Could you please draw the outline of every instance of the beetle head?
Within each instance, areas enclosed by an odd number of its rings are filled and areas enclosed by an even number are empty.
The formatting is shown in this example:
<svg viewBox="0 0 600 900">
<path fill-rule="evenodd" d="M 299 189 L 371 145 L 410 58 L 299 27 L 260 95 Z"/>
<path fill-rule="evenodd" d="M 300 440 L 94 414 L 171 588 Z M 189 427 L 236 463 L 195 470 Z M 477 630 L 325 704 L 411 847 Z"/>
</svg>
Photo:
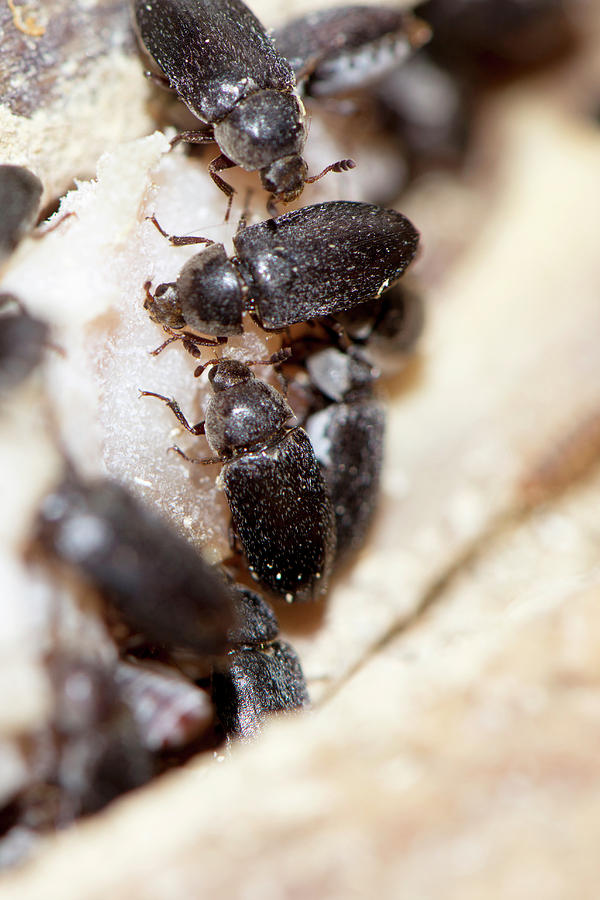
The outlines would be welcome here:
<svg viewBox="0 0 600 900">
<path fill-rule="evenodd" d="M 186 324 L 181 312 L 176 285 L 172 283 L 161 283 L 156 289 L 153 296 L 150 292 L 150 282 L 145 283 L 146 297 L 144 306 L 152 320 L 157 324 L 172 329 L 182 329 Z"/>
<path fill-rule="evenodd" d="M 218 335 L 238 334 L 242 332 L 242 288 L 236 269 L 228 257 L 222 244 L 214 244 L 190 258 L 183 267 L 176 282 L 177 294 L 182 315 L 187 325 L 207 334 Z"/>
<path fill-rule="evenodd" d="M 278 158 L 268 166 L 263 167 L 260 171 L 260 175 L 263 187 L 277 199 L 287 202 L 294 200 L 302 191 L 307 178 L 308 168 L 302 157 L 298 153 Z"/>
</svg>

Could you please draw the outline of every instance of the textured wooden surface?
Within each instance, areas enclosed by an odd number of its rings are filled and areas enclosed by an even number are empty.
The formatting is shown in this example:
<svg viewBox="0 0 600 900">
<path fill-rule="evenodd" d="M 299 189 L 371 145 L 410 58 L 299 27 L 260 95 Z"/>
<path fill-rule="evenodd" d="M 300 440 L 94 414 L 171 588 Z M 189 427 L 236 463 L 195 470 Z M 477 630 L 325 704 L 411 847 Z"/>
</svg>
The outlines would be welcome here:
<svg viewBox="0 0 600 900">
<path fill-rule="evenodd" d="M 271 724 L 259 742 L 234 749 L 224 761 L 199 760 L 60 837 L 49 839 L 32 863 L 0 880 L 0 897 L 170 900 L 197 896 L 253 898 L 378 896 L 452 900 L 596 897 L 598 880 L 600 687 L 600 527 L 598 514 L 600 429 L 600 257 L 596 249 L 600 223 L 600 130 L 586 112 L 594 102 L 599 44 L 590 18 L 587 47 L 575 64 L 502 91 L 481 118 L 479 150 L 467 182 L 432 181 L 416 187 L 402 205 L 426 235 L 420 272 L 429 292 L 429 322 L 420 357 L 389 389 L 390 423 L 381 509 L 365 551 L 339 580 L 324 607 L 281 610 L 288 636 L 300 652 L 317 706 L 313 714 Z"/>
</svg>

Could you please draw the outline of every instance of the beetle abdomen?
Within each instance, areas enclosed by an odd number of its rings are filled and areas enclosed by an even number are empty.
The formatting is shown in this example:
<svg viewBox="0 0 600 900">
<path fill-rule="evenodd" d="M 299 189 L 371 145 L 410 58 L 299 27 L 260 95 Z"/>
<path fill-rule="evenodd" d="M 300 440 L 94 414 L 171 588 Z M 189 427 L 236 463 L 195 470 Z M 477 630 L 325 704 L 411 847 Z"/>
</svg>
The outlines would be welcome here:
<svg viewBox="0 0 600 900">
<path fill-rule="evenodd" d="M 373 397 L 366 397 L 353 402 L 332 404 L 311 416 L 306 424 L 317 457 L 322 464 L 335 515 L 337 540 L 336 561 L 340 560 L 351 550 L 356 550 L 361 546 L 375 510 L 379 489 L 379 484 L 383 455 L 383 443 L 385 427 L 385 413 Z"/>
<path fill-rule="evenodd" d="M 333 512 L 323 478 L 308 437 L 302 428 L 295 428 L 271 448 L 239 457 L 224 465 L 223 480 L 235 529 L 243 546 L 252 574 L 274 592 L 289 599 L 313 599 L 325 591 L 335 545 Z"/>
<path fill-rule="evenodd" d="M 296 81 L 288 63 L 277 52 L 260 23 L 244 3 L 237 0 L 134 0 L 135 19 L 141 42 L 168 79 L 171 86 L 198 117 L 209 123 L 217 122 L 230 112 L 241 100 L 258 90 L 269 89 L 292 91 Z"/>
<path fill-rule="evenodd" d="M 344 310 L 375 296 L 399 279 L 416 254 L 420 234 L 402 213 L 366 203 L 339 201 L 313 205 L 249 227 L 238 234 L 234 242 L 244 277 L 248 280 L 263 327 L 267 329 L 280 329 L 292 324 Z"/>
</svg>

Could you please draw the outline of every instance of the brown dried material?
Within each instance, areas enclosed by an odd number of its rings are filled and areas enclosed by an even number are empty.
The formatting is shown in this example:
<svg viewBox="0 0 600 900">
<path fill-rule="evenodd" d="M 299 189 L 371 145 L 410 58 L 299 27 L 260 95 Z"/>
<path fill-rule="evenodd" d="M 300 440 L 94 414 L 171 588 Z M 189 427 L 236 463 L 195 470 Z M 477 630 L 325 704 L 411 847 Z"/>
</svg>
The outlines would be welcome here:
<svg viewBox="0 0 600 900">
<path fill-rule="evenodd" d="M 0 6 L 0 37 L 2 44 L 3 65 L 0 71 L 0 95 L 2 102 L 13 114 L 30 118 L 39 110 L 46 110 L 58 103 L 68 104 L 68 93 L 74 90 L 78 84 L 93 77 L 102 60 L 115 53 L 134 57 L 136 52 L 135 41 L 131 31 L 128 6 L 119 0 L 101 0 L 92 4 L 68 3 L 63 0 L 50 0 L 37 13 L 37 27 L 22 17 L 22 7 L 8 4 Z M 20 28 L 15 24 L 15 16 L 21 16 L 18 20 L 24 26 Z"/>
<path fill-rule="evenodd" d="M 120 0 L 95 0 L 91 3 L 50 0 L 34 12 L 11 1 L 0 4 L 0 40 L 2 47 L 2 65 L 0 69 L 0 157 L 2 161 L 25 165 L 34 170 L 44 183 L 44 204 L 63 193 L 76 177 L 90 175 L 101 152 L 122 140 L 139 136 L 152 130 L 153 123 L 144 106 L 148 92 L 130 25 L 128 5 Z"/>
</svg>

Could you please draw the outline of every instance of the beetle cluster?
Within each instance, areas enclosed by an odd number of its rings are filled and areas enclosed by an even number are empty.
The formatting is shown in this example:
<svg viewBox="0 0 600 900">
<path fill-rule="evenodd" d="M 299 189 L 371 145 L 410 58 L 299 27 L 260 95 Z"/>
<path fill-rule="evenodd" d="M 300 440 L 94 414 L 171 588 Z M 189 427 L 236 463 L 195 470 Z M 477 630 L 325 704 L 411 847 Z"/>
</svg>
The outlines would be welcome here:
<svg viewBox="0 0 600 900">
<path fill-rule="evenodd" d="M 343 159 L 310 178 L 302 155 L 307 136 L 304 100 L 338 96 L 359 89 L 373 91 L 426 41 L 429 30 L 418 19 L 397 10 L 354 7 L 313 14 L 269 36 L 241 0 L 132 0 L 139 39 L 157 69 L 152 78 L 176 93 L 200 121 L 196 130 L 180 133 L 173 142 L 217 143 L 221 153 L 208 166 L 212 178 L 228 197 L 227 217 L 235 190 L 218 174 L 236 165 L 259 173 L 274 217 L 250 226 L 240 223 L 230 258 L 222 245 L 205 238 L 167 236 L 172 244 L 204 243 L 207 247 L 190 258 L 175 281 L 144 286 L 144 309 L 169 336 L 162 346 L 179 341 L 199 361 L 205 346 L 220 346 L 244 330 L 244 314 L 249 314 L 262 330 L 282 333 L 284 349 L 269 360 L 212 359 L 197 366 L 196 376 L 207 370 L 212 393 L 203 422 L 191 425 L 176 400 L 153 391 L 141 391 L 166 403 L 189 434 L 205 437 L 214 457 L 186 461 L 219 465 L 238 549 L 227 568 L 210 567 L 201 555 L 123 487 L 109 480 L 85 481 L 67 463 L 65 479 L 46 497 L 39 512 L 29 558 L 56 577 L 75 581 L 96 597 L 120 653 L 102 662 L 53 647 L 46 662 L 55 706 L 43 737 L 47 751 L 35 763 L 35 781 L 2 810 L 2 829 L 18 844 L 25 836 L 93 811 L 201 749 L 218 747 L 225 738 L 252 738 L 267 714 L 306 707 L 309 694 L 295 650 L 279 638 L 277 618 L 267 599 L 244 584 L 247 573 L 270 595 L 290 602 L 316 600 L 325 595 L 330 577 L 363 543 L 376 505 L 386 420 L 374 386 L 379 374 L 397 370 L 413 347 L 423 326 L 421 296 L 399 281 L 418 250 L 419 233 L 402 213 L 373 204 L 341 201 L 315 204 L 277 216 L 274 203 L 296 200 L 305 186 L 329 171 L 346 171 L 355 165 Z M 0 390 L 17 386 L 39 364 L 47 337 L 47 326 L 27 314 L 17 297 L 0 293 Z M 26 169 L 0 166 L 0 262 L 11 253 L 37 216 L 42 185 Z M 276 367 L 283 392 L 255 377 L 252 365 L 267 362 Z M 430 0 L 425 9 L 442 23 L 451 0 Z M 12 854 L 10 838 L 0 848 L 0 860 Z"/>
<path fill-rule="evenodd" d="M 257 380 L 246 363 L 213 360 L 208 377 L 213 391 L 204 422 L 191 426 L 174 399 L 145 390 L 166 403 L 189 433 L 205 436 L 222 469 L 221 479 L 231 510 L 233 530 L 242 547 L 251 575 L 271 592 L 290 601 L 316 598 L 325 593 L 334 561 L 361 542 L 374 507 L 382 455 L 383 414 L 372 396 L 373 366 L 350 348 L 351 340 L 339 317 L 333 330 L 321 329 L 319 344 L 332 332 L 335 346 L 324 365 L 333 364 L 331 376 L 319 377 L 319 361 L 309 350 L 310 338 L 290 336 L 285 367 L 291 379 L 313 378 L 311 408 L 305 424 L 326 431 L 329 443 L 318 458 L 296 411 L 276 389 Z M 344 21 L 336 12 L 306 20 L 287 39 L 281 32 L 273 41 L 240 1 L 172 0 L 159 4 L 133 0 L 138 37 L 167 84 L 202 122 L 202 132 L 184 132 L 180 140 L 215 140 L 222 152 L 209 170 L 235 164 L 258 170 L 273 200 L 293 200 L 308 180 L 300 155 L 306 138 L 303 106 L 298 97 L 337 93 L 357 80 L 368 83 L 399 64 L 423 39 L 423 26 L 406 13 L 357 7 L 347 11 Z M 399 212 L 368 203 L 338 201 L 311 205 L 247 226 L 243 217 L 234 240 L 235 257 L 229 258 L 223 246 L 208 239 L 167 235 L 154 218 L 154 224 L 175 246 L 197 242 L 209 245 L 186 262 L 175 282 L 160 283 L 153 293 L 145 284 L 145 309 L 170 336 L 163 346 L 180 337 L 186 349 L 199 358 L 206 343 L 225 343 L 230 335 L 242 333 L 244 311 L 265 331 L 282 332 L 302 323 L 312 325 L 372 304 L 367 312 L 373 333 L 378 330 L 378 308 L 415 256 L 420 236 L 410 221 Z M 232 189 L 215 178 L 231 201 Z M 202 54 L 189 54 L 191 45 L 204 47 Z M 291 171 L 301 174 L 292 188 Z M 332 409 L 316 411 L 329 402 Z"/>
</svg>

